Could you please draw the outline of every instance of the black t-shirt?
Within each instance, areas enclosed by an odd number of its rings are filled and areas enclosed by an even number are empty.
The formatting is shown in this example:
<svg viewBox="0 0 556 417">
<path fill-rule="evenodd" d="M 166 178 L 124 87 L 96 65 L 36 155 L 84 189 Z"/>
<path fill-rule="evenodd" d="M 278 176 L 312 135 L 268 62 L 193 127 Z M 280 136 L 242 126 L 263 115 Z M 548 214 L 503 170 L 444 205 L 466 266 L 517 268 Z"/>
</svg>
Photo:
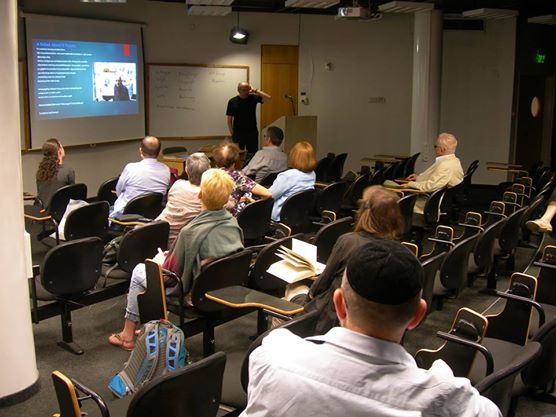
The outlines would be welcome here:
<svg viewBox="0 0 556 417">
<path fill-rule="evenodd" d="M 257 103 L 262 103 L 262 97 L 255 94 L 249 94 L 244 100 L 238 96 L 231 98 L 228 102 L 226 114 L 228 116 L 233 116 L 233 127 L 234 133 L 241 132 L 257 132 L 256 109 Z"/>
</svg>

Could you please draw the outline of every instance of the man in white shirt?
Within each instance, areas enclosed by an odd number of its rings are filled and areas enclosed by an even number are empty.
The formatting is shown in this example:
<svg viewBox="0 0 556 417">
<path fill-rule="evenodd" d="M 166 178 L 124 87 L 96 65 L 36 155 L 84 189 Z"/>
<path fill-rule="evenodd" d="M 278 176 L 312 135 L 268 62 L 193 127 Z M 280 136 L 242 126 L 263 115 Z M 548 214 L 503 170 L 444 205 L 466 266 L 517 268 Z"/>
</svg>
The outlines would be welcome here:
<svg viewBox="0 0 556 417">
<path fill-rule="evenodd" d="M 139 150 L 142 160 L 140 162 L 128 163 L 125 167 L 120 176 L 116 186 L 117 199 L 109 216 L 114 217 L 122 213 L 127 203 L 134 198 L 145 193 L 156 192 L 165 195 L 168 189 L 170 180 L 170 172 L 169 167 L 157 160 L 161 147 L 160 142 L 156 137 L 150 136 L 146 136 L 141 142 Z"/>
<path fill-rule="evenodd" d="M 244 174 L 250 176 L 255 173 L 254 181 L 259 182 L 271 173 L 281 172 L 287 169 L 287 155 L 280 149 L 284 136 L 282 129 L 275 126 L 269 126 L 264 136 L 266 145 L 261 150 L 257 151 L 253 157 L 246 166 L 242 170 Z"/>
<path fill-rule="evenodd" d="M 306 416 L 395 417 L 439 416 L 448 417 L 500 417 L 501 413 L 493 402 L 479 394 L 466 378 L 455 377 L 446 363 L 438 359 L 429 370 L 418 368 L 414 360 L 400 344 L 404 332 L 417 326 L 426 313 L 426 302 L 421 299 L 423 272 L 418 259 L 397 242 L 385 240 L 369 243 L 356 251 L 348 263 L 341 287 L 334 292 L 333 299 L 341 327 L 335 327 L 324 335 L 303 339 L 282 328 L 270 333 L 250 356 L 249 371 L 248 403 L 242 417 Z"/>
</svg>

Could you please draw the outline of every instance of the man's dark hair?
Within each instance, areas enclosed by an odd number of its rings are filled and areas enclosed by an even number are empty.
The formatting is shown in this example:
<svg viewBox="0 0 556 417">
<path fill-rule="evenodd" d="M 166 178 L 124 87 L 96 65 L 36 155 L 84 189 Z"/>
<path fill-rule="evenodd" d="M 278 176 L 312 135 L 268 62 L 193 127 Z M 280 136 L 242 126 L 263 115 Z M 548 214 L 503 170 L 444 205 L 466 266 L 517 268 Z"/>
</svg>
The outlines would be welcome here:
<svg viewBox="0 0 556 417">
<path fill-rule="evenodd" d="M 160 141 L 156 137 L 152 136 L 146 136 L 141 142 L 140 148 L 144 156 L 150 158 L 155 158 L 159 155 L 161 147 Z"/>
<path fill-rule="evenodd" d="M 266 129 L 266 135 L 274 146 L 280 146 L 283 140 L 284 136 L 282 129 L 276 126 L 271 126 Z"/>
</svg>

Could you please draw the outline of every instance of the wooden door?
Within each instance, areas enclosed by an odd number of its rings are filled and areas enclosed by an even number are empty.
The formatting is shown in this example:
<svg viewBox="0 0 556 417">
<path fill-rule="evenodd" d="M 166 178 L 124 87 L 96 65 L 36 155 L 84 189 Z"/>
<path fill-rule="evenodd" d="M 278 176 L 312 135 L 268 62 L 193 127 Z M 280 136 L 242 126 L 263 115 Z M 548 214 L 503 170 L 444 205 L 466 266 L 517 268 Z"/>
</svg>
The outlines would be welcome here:
<svg viewBox="0 0 556 417">
<path fill-rule="evenodd" d="M 298 93 L 298 46 L 268 45 L 261 45 L 261 89 L 272 96 L 272 100 L 261 106 L 261 131 L 282 116 L 291 115 L 297 115 Z M 290 100 L 285 96 L 291 96 L 293 100 Z"/>
</svg>

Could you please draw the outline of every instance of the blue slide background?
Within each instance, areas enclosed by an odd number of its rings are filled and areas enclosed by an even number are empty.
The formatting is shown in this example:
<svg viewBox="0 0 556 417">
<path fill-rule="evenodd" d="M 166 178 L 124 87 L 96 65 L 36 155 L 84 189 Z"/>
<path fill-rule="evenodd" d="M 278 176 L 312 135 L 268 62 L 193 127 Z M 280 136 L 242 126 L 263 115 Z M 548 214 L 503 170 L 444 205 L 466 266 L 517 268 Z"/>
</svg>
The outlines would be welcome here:
<svg viewBox="0 0 556 417">
<path fill-rule="evenodd" d="M 34 84 L 33 111 L 35 118 L 40 120 L 118 115 L 135 114 L 139 112 L 138 100 L 124 101 L 94 101 L 93 71 L 95 62 L 135 63 L 135 94 L 139 94 L 137 90 L 137 71 L 139 67 L 137 60 L 137 46 L 133 44 L 127 44 L 128 54 L 123 53 L 126 48 L 124 44 L 59 40 L 33 39 Z M 51 88 L 49 98 L 41 97 L 41 88 Z M 38 77 L 41 73 L 49 78 L 41 78 L 48 82 L 40 82 Z M 63 88 L 73 88 L 82 87 L 76 90 L 57 90 Z M 38 106 L 42 104 L 53 104 L 48 106 Z M 42 62 L 47 67 L 39 67 Z"/>
</svg>

